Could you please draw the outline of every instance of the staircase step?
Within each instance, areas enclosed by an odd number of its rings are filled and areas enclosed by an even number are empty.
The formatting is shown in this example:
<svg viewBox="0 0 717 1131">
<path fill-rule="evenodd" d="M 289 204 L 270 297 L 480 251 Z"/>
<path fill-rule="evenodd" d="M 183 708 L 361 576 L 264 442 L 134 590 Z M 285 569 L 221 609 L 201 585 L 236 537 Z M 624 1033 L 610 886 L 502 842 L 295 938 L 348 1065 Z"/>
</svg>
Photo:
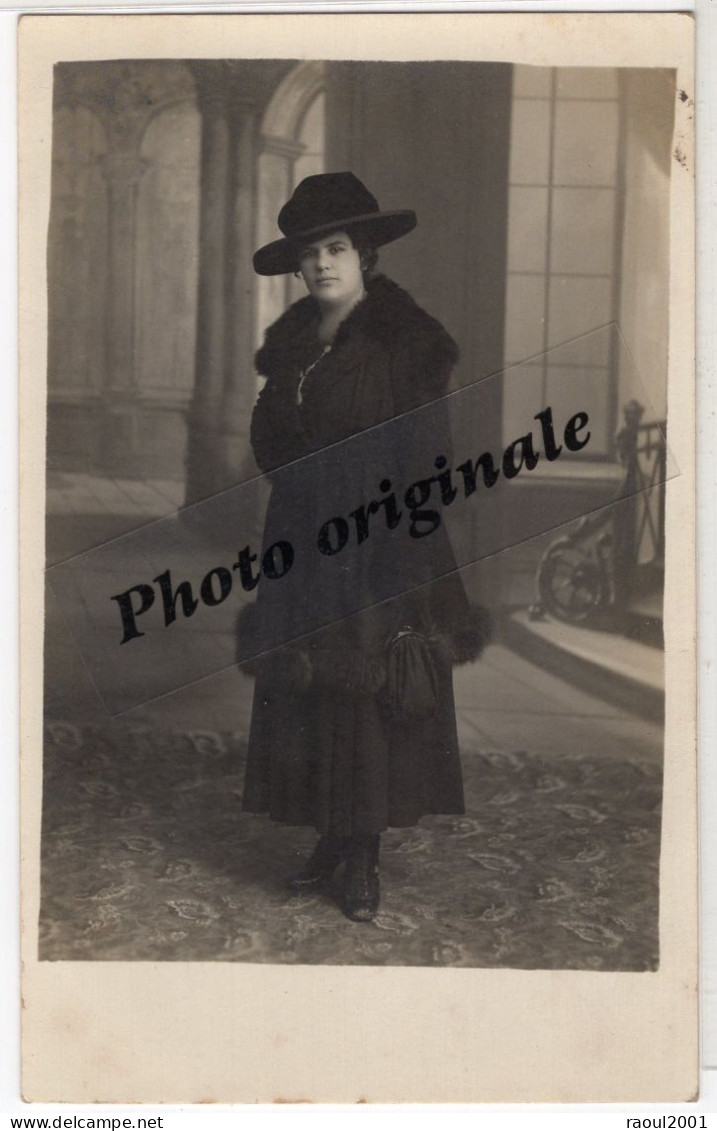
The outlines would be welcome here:
<svg viewBox="0 0 717 1131">
<path fill-rule="evenodd" d="M 532 621 L 527 612 L 520 610 L 511 614 L 503 621 L 501 631 L 502 641 L 519 654 L 580 688 L 645 718 L 655 721 L 664 720 L 664 651 L 623 635 L 559 622 L 550 618 L 540 621 Z"/>
</svg>

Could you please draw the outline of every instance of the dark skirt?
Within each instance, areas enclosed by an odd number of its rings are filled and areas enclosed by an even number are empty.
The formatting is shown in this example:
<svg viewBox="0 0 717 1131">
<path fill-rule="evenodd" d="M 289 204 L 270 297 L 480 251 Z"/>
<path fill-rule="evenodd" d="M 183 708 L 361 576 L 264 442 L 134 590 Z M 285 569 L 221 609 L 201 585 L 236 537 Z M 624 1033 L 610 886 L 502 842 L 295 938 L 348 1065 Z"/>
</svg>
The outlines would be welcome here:
<svg viewBox="0 0 717 1131">
<path fill-rule="evenodd" d="M 255 689 L 243 807 L 247 812 L 268 813 L 274 820 L 292 825 L 308 825 L 343 837 L 378 833 L 389 827 L 412 827 L 426 814 L 460 814 L 465 812 L 456 726 L 451 667 L 439 660 L 436 664 L 438 708 L 430 718 L 406 721 L 391 718 L 380 696 L 320 683 L 303 688 L 283 677 L 280 657 L 267 659 L 258 676 Z"/>
</svg>

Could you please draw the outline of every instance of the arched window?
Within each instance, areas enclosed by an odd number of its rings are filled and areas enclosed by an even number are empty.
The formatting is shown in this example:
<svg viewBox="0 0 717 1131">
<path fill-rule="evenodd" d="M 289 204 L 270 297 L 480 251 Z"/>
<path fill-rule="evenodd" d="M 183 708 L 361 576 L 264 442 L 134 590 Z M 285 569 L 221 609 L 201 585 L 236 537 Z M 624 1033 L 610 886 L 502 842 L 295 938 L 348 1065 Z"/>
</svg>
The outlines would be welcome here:
<svg viewBox="0 0 717 1131">
<path fill-rule="evenodd" d="M 293 164 L 292 191 L 306 177 L 325 171 L 325 97 L 322 89 L 309 105 L 304 115 L 299 131 L 298 140 L 302 147 L 302 151 Z M 289 275 L 287 293 L 288 301 L 293 302 L 306 295 L 306 288 L 302 280 Z"/>
<path fill-rule="evenodd" d="M 261 150 L 258 163 L 257 218 L 256 247 L 261 246 L 278 237 L 276 222 L 278 213 L 298 182 L 306 176 L 325 171 L 325 128 L 324 65 L 320 62 L 308 61 L 297 65 L 278 86 L 264 115 L 261 132 Z M 256 347 L 260 344 L 265 330 L 289 304 L 305 294 L 305 287 L 291 276 L 257 277 L 255 336 Z"/>
</svg>

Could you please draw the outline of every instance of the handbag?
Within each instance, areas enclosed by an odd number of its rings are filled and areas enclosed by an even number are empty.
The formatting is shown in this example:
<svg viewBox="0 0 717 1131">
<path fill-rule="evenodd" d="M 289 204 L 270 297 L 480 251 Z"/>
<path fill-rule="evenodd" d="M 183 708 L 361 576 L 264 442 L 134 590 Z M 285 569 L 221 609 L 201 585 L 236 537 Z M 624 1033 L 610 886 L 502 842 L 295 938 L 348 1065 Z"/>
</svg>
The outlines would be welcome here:
<svg viewBox="0 0 717 1131">
<path fill-rule="evenodd" d="M 438 702 L 438 680 L 431 650 L 426 637 L 410 626 L 403 626 L 390 640 L 387 647 L 385 697 L 389 709 L 393 717 L 406 721 L 428 718 L 436 713 Z"/>
</svg>

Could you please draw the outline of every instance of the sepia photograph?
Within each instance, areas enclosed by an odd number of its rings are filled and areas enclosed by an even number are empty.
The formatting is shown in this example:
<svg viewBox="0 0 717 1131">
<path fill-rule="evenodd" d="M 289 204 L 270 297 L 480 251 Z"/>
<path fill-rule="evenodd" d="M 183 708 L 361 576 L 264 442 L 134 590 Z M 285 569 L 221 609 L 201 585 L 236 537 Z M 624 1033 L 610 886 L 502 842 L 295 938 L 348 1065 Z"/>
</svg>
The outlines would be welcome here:
<svg viewBox="0 0 717 1131">
<path fill-rule="evenodd" d="M 662 627 L 669 190 L 676 86 L 671 72 L 473 64 L 144 61 L 56 65 L 54 80 L 52 198 L 48 242 L 47 564 L 109 542 L 113 562 L 132 552 L 117 536 L 221 492 L 216 529 L 246 531 L 250 503 L 225 489 L 304 457 L 272 507 L 272 527 L 290 510 L 308 527 L 315 500 L 338 474 L 347 506 L 391 465 L 399 471 L 395 430 L 383 434 L 369 467 L 357 451 L 317 468 L 310 454 L 464 386 L 495 376 L 469 425 L 501 448 L 542 408 L 591 402 L 589 458 L 525 470 L 474 543 L 489 542 L 487 561 L 456 574 L 448 543 L 433 546 L 429 568 L 451 580 L 384 601 L 375 556 L 396 567 L 383 543 L 362 549 L 351 584 L 365 590 L 373 611 L 270 653 L 247 675 L 233 667 L 109 720 L 74 642 L 75 620 L 48 602 L 41 957 L 440 964 L 639 970 L 657 966 L 663 691 Z M 316 617 L 304 580 L 264 579 L 247 560 L 248 584 L 284 629 L 293 611 Z M 150 681 L 140 640 L 123 640 L 107 617 L 104 630 L 145 689 Z M 621 374 L 610 323 L 632 339 L 644 397 Z M 199 594 L 177 593 L 168 568 L 163 585 L 178 620 Z M 128 587 L 122 600 L 138 634 L 143 594 Z M 530 538 L 520 509 L 540 515 L 547 534 Z M 173 627 L 172 649 L 196 648 L 196 634 Z M 501 516 L 516 544 L 491 553 Z M 561 497 L 581 518 L 560 526 Z M 259 559 L 275 541 L 258 536 Z M 223 599 L 220 574 L 209 603 Z M 162 523 L 149 531 L 161 548 Z"/>
<path fill-rule="evenodd" d="M 694 103 L 675 66 L 543 61 L 529 54 L 335 58 L 305 35 L 300 50 L 142 53 L 53 59 L 47 130 L 46 264 L 45 349 L 42 559 L 42 753 L 37 788 L 36 971 L 139 964 L 299 967 L 585 972 L 598 976 L 664 973 L 665 747 L 670 492 L 684 490 L 691 456 L 667 403 L 694 398 L 692 373 L 674 373 L 674 186 L 693 159 L 685 130 Z"/>
</svg>

